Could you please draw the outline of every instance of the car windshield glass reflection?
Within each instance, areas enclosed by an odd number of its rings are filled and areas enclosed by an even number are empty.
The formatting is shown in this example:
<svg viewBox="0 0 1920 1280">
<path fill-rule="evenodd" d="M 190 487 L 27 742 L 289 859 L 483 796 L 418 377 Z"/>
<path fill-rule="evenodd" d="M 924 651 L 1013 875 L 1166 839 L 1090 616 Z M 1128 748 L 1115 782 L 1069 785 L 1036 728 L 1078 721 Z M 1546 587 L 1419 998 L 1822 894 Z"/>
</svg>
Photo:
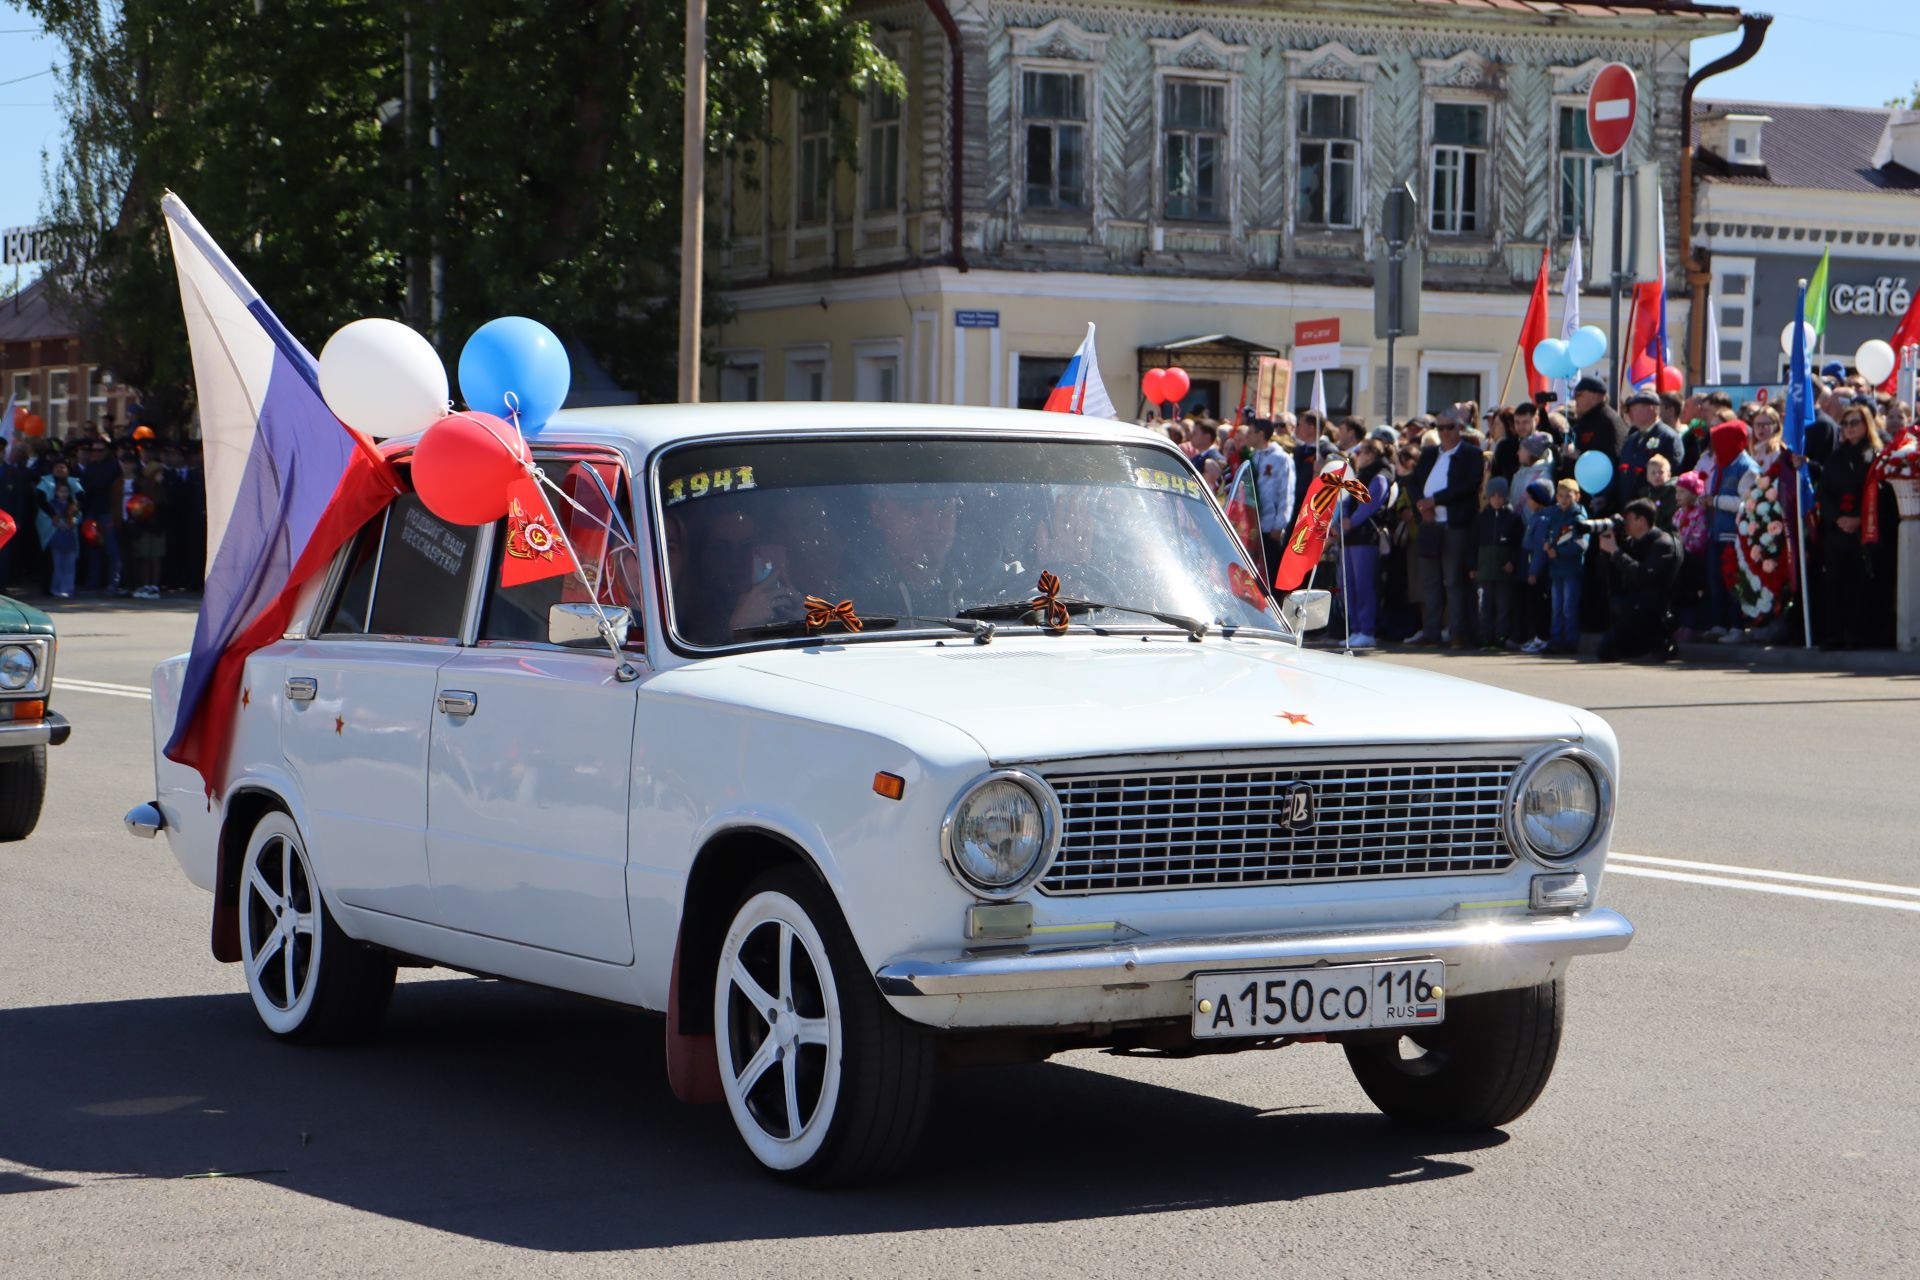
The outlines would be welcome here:
<svg viewBox="0 0 1920 1280">
<path fill-rule="evenodd" d="M 885 439 L 868 441 L 771 441 L 704 445 L 673 451 L 658 467 L 675 631 L 687 642 L 708 647 L 762 641 L 789 622 L 804 632 L 811 596 L 824 633 L 851 631 L 838 613 L 828 618 L 819 601 L 901 620 L 875 632 L 893 637 L 930 629 L 910 619 L 949 619 L 967 607 L 1035 595 L 1041 573 L 1057 575 L 1061 597 L 1128 606 L 1128 610 L 1074 610 L 1072 623 L 1163 629 L 1137 610 L 1159 611 L 1226 628 L 1284 630 L 1200 483 L 1182 463 L 1161 449 L 1105 443 Z M 998 625 L 1033 625 L 1031 616 Z"/>
</svg>

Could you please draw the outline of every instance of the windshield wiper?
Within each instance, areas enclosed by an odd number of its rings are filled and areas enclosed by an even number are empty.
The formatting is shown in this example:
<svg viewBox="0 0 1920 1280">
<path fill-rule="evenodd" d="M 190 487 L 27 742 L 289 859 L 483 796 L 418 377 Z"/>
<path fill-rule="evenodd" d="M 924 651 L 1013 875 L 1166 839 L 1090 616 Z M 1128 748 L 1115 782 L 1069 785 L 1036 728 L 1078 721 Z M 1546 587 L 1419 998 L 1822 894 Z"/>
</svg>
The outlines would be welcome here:
<svg viewBox="0 0 1920 1280">
<path fill-rule="evenodd" d="M 1106 610 L 1151 618 L 1186 632 L 1191 640 L 1200 641 L 1209 630 L 1206 622 L 1182 614 L 1063 596 L 1054 601 L 1069 614 L 1094 612 Z M 957 611 L 957 617 L 964 619 L 1015 620 L 1042 612 L 1032 598 L 1019 598 L 968 606 Z"/>
<path fill-rule="evenodd" d="M 858 616 L 863 628 L 892 629 L 904 624 L 919 623 L 943 627 L 970 635 L 977 644 L 988 644 L 996 632 L 992 623 L 976 618 L 881 614 L 861 612 Z M 732 630 L 732 636 L 743 639 L 786 638 L 805 636 L 827 638 L 831 635 L 852 633 L 842 624 L 834 631 L 818 627 L 811 627 L 803 617 Z"/>
</svg>

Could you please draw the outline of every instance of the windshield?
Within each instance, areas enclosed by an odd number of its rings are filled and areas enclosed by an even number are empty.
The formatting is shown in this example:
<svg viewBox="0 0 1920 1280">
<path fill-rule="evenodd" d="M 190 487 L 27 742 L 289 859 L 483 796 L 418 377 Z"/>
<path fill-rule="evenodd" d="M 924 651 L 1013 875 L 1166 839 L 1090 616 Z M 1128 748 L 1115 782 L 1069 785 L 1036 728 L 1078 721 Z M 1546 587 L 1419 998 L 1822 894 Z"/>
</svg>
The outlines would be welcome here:
<svg viewBox="0 0 1920 1280">
<path fill-rule="evenodd" d="M 926 621 L 1034 596 L 1043 571 L 1059 578 L 1059 598 L 1184 615 L 1213 626 L 1284 630 L 1198 479 L 1167 450 L 1110 443 L 894 438 L 871 440 L 777 440 L 699 445 L 670 451 L 655 472 L 665 527 L 673 629 L 689 644 L 713 647 L 806 633 L 807 597 L 833 604 L 850 600 L 853 613 L 890 632 L 926 629 Z M 1072 622 L 1157 629 L 1164 625 L 1121 610 L 1075 608 Z M 838 614 L 824 629 L 838 635 L 852 630 Z M 1030 626 L 1035 619 L 1000 615 L 999 625 Z"/>
</svg>

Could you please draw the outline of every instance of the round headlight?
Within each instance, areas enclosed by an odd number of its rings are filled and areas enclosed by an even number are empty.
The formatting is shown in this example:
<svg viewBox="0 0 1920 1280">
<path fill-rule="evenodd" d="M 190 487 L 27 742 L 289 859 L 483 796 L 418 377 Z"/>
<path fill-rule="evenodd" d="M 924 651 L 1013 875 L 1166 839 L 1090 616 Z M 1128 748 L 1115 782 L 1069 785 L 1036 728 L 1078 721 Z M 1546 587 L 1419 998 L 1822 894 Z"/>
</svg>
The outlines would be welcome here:
<svg viewBox="0 0 1920 1280">
<path fill-rule="evenodd" d="M 990 896 L 1009 895 L 1025 887 L 1037 876 L 1053 834 L 1049 811 L 1028 783 L 1004 773 L 979 782 L 956 803 L 946 826 L 946 849 L 952 868 L 971 889 Z"/>
<path fill-rule="evenodd" d="M 37 670 L 37 662 L 32 652 L 27 648 L 15 645 L 0 649 L 0 689 L 16 691 L 26 688 L 33 683 Z"/>
<path fill-rule="evenodd" d="M 1600 784 L 1594 772 L 1578 758 L 1563 755 L 1548 759 L 1529 774 L 1517 802 L 1517 822 L 1521 838 L 1535 855 L 1547 859 L 1567 859 L 1584 849 L 1601 821 L 1603 802 Z"/>
</svg>

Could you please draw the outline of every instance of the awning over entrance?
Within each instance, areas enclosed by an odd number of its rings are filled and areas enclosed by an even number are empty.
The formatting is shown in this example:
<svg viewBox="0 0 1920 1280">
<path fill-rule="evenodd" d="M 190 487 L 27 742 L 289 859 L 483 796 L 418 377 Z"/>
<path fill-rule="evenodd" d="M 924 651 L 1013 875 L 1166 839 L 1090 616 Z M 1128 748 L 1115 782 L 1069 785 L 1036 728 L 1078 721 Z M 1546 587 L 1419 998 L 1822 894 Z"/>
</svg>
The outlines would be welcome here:
<svg viewBox="0 0 1920 1280">
<path fill-rule="evenodd" d="M 1178 366 L 1186 370 L 1192 380 L 1192 388 L 1182 406 L 1182 412 L 1204 407 L 1217 415 L 1231 417 L 1244 389 L 1256 380 L 1259 358 L 1281 355 L 1278 349 L 1225 334 L 1213 334 L 1187 337 L 1137 348 L 1137 376 L 1152 368 Z M 1139 395 L 1136 376 L 1135 397 Z"/>
</svg>

